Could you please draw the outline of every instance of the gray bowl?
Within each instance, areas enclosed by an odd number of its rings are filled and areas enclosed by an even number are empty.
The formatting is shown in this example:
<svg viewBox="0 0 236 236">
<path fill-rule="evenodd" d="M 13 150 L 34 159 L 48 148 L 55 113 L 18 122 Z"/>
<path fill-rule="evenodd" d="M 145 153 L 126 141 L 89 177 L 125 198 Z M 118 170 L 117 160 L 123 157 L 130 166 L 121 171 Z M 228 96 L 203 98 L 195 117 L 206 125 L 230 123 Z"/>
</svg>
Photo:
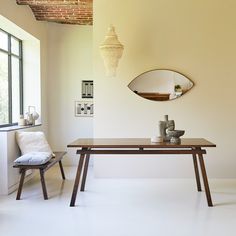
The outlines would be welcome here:
<svg viewBox="0 0 236 236">
<path fill-rule="evenodd" d="M 171 131 L 167 131 L 168 135 L 171 137 L 170 140 L 171 143 L 180 143 L 180 141 L 181 141 L 179 137 L 183 135 L 184 135 L 185 131 L 183 130 L 175 130 Z"/>
</svg>

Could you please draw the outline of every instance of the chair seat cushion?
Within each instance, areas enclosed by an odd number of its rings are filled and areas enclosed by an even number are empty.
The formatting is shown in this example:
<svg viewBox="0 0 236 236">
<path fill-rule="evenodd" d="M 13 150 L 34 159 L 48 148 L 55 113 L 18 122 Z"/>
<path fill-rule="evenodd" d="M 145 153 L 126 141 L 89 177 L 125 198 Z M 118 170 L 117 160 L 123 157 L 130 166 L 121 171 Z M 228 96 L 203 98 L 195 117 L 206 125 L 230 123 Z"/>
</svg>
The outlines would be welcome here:
<svg viewBox="0 0 236 236">
<path fill-rule="evenodd" d="M 40 165 L 44 164 L 49 161 L 52 157 L 52 154 L 49 152 L 30 152 L 28 153 L 23 155 L 16 159 L 14 162 L 15 165 Z"/>
</svg>

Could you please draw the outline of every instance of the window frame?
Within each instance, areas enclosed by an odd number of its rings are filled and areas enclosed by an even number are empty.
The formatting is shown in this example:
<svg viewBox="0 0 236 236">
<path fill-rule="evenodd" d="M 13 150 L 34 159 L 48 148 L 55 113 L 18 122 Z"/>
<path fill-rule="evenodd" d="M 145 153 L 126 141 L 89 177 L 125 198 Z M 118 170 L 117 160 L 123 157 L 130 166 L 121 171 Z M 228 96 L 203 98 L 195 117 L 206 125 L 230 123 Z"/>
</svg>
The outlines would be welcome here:
<svg viewBox="0 0 236 236">
<path fill-rule="evenodd" d="M 8 57 L 8 124 L 6 124 L 0 125 L 0 128 L 5 127 L 13 126 L 18 124 L 17 122 L 13 123 L 12 116 L 12 58 L 18 58 L 19 62 L 19 108 L 20 114 L 18 115 L 23 115 L 23 48 L 23 44 L 22 40 L 11 34 L 0 28 L 0 31 L 5 32 L 3 33 L 7 34 L 8 40 L 8 48 L 7 50 L 0 48 L 0 52 L 5 53 Z M 14 54 L 11 49 L 11 38 L 12 38 L 16 39 L 19 43 L 19 55 Z"/>
</svg>

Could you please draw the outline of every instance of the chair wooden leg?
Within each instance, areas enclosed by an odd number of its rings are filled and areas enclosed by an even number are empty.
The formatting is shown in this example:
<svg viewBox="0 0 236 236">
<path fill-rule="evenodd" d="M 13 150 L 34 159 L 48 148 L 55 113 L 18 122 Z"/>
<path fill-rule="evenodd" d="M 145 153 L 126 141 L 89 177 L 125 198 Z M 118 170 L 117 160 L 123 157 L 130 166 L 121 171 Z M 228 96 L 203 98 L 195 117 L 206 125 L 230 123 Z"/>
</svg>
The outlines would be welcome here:
<svg viewBox="0 0 236 236">
<path fill-rule="evenodd" d="M 65 180 L 65 176 L 63 167 L 62 162 L 60 159 L 59 164 L 61 173 L 63 180 Z"/>
<path fill-rule="evenodd" d="M 48 198 L 46 187 L 44 175 L 44 171 L 41 169 L 40 170 L 40 176 L 42 188 L 44 197 L 44 200 L 47 200 Z"/>
<path fill-rule="evenodd" d="M 210 207 L 212 207 L 213 206 L 211 196 L 210 190 L 208 182 L 207 175 L 204 162 L 203 156 L 202 154 L 198 154 L 199 158 L 199 160 L 201 168 L 202 176 L 204 184 L 206 196 L 209 208 Z"/>
<path fill-rule="evenodd" d="M 72 208 L 75 204 L 78 188 L 80 180 L 82 170 L 84 161 L 85 154 L 81 154 L 80 157 L 77 169 L 76 177 L 75 180 L 72 194 L 71 199 L 70 205 Z"/>
<path fill-rule="evenodd" d="M 196 181 L 197 185 L 197 189 L 198 191 L 202 191 L 201 188 L 201 184 L 200 179 L 198 166 L 196 154 L 193 154 L 193 161 L 195 173 Z"/>
<path fill-rule="evenodd" d="M 81 188 L 80 190 L 83 191 L 85 190 L 85 186 L 87 175 L 89 163 L 90 158 L 90 154 L 87 154 L 85 161 L 84 169 L 83 174 Z"/>
<path fill-rule="evenodd" d="M 21 194 L 24 181 L 26 171 L 27 170 L 23 169 L 21 171 L 21 176 L 19 185 L 17 195 L 16 200 L 20 200 L 20 198 Z"/>
</svg>

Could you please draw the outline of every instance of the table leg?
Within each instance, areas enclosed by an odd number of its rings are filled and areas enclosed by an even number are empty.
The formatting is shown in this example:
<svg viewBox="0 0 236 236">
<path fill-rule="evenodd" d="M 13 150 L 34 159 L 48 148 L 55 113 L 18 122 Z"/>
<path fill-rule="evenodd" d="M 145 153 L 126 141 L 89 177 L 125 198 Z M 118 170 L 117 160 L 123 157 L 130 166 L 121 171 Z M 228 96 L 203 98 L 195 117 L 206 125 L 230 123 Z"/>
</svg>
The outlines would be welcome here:
<svg viewBox="0 0 236 236">
<path fill-rule="evenodd" d="M 71 199 L 70 205 L 71 207 L 75 205 L 76 198 L 79 184 L 82 170 L 84 161 L 85 154 L 81 154 L 80 157 L 79 163 L 78 164 L 76 176 L 75 180 L 72 194 Z"/>
<path fill-rule="evenodd" d="M 193 154 L 193 161 L 195 173 L 196 180 L 197 186 L 197 190 L 200 191 L 201 191 L 201 184 L 200 179 L 198 166 L 196 154 Z"/>
<path fill-rule="evenodd" d="M 210 207 L 212 207 L 213 206 L 211 196 L 210 189 L 209 187 L 207 175 L 204 162 L 203 156 L 202 154 L 198 154 L 199 158 L 200 166 L 201 168 L 202 176 L 204 184 L 206 196 L 209 208 Z"/>
<path fill-rule="evenodd" d="M 85 186 L 87 174 L 89 163 L 90 158 L 90 154 L 87 154 L 86 156 L 84 168 L 82 180 L 81 189 L 79 190 L 84 191 L 85 190 Z"/>
</svg>

